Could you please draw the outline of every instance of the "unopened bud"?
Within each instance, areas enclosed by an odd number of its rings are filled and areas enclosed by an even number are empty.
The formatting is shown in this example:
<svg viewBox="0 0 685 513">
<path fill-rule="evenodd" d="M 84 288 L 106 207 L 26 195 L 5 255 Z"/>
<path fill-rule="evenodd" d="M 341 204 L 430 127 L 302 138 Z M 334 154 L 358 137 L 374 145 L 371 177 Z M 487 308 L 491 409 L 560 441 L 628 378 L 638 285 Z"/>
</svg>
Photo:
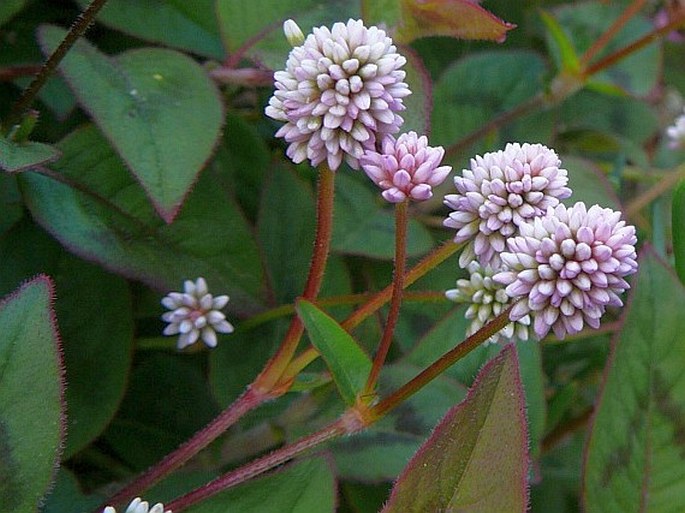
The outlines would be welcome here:
<svg viewBox="0 0 685 513">
<path fill-rule="evenodd" d="M 294 20 L 289 19 L 284 22 L 283 27 L 284 33 L 287 40 L 290 44 L 294 47 L 302 45 L 305 39 L 303 32 Z"/>
</svg>

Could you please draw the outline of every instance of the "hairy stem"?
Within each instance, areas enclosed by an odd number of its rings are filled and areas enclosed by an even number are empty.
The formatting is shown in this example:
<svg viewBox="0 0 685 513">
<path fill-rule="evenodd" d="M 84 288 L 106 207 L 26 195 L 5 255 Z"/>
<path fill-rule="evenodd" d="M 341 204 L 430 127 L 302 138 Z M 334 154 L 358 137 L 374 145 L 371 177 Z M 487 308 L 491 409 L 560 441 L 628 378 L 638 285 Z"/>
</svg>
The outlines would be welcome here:
<svg viewBox="0 0 685 513">
<path fill-rule="evenodd" d="M 83 12 L 79 16 L 69 30 L 65 38 L 50 56 L 40 70 L 38 74 L 25 90 L 13 106 L 9 114 L 5 124 L 5 129 L 8 133 L 15 124 L 19 123 L 25 111 L 29 109 L 38 93 L 53 72 L 67 53 L 93 22 L 97 14 L 105 4 L 107 0 L 93 0 Z"/>
<path fill-rule="evenodd" d="M 326 166 L 322 166 L 320 170 L 317 200 L 317 223 L 313 254 L 305 287 L 301 297 L 308 300 L 316 299 L 322 283 L 328 257 L 333 226 L 334 186 L 335 173 Z M 253 387 L 265 393 L 271 393 L 274 389 L 294 355 L 304 330 L 303 324 L 296 315 L 292 320 L 287 333 L 277 351 L 253 383 Z M 289 383 L 280 383 L 287 387 Z"/>
<path fill-rule="evenodd" d="M 395 328 L 398 321 L 403 292 L 406 261 L 406 247 L 408 199 L 395 206 L 395 246 L 394 269 L 390 309 L 378 349 L 362 395 L 367 396 L 373 394 L 377 381 L 391 345 Z"/>
</svg>

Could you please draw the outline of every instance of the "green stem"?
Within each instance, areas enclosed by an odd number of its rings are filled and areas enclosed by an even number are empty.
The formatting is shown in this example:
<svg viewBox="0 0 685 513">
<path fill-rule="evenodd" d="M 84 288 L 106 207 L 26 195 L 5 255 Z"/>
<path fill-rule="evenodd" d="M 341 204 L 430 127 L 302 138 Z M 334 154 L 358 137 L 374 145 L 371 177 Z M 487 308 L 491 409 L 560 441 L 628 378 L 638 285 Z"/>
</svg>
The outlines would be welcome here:
<svg viewBox="0 0 685 513">
<path fill-rule="evenodd" d="M 508 324 L 511 306 L 454 348 L 446 353 L 414 378 L 374 406 L 370 407 L 369 412 L 372 420 L 378 420 L 399 404 L 415 393 L 439 375 L 456 362 L 478 347 L 490 337 L 498 332 Z"/>
<path fill-rule="evenodd" d="M 405 274 L 404 287 L 408 287 L 462 248 L 464 244 L 455 244 L 451 240 L 436 248 Z M 392 295 L 393 283 L 386 287 L 371 297 L 367 302 L 354 312 L 341 323 L 341 326 L 349 332 L 389 301 Z"/>
<path fill-rule="evenodd" d="M 29 109 L 38 93 L 49 77 L 56 68 L 67 53 L 93 22 L 97 14 L 105 4 L 107 0 L 93 0 L 83 12 L 79 16 L 69 30 L 64 39 L 47 60 L 36 77 L 23 92 L 12 108 L 6 121 L 5 129 L 8 134 L 14 125 L 20 122 L 25 111 Z"/>
<path fill-rule="evenodd" d="M 403 292 L 406 262 L 406 243 L 408 216 L 408 199 L 395 206 L 395 247 L 394 270 L 390 308 L 379 347 L 373 362 L 372 368 L 361 396 L 372 396 L 381 371 L 391 345 L 395 328 L 398 321 Z"/>
</svg>

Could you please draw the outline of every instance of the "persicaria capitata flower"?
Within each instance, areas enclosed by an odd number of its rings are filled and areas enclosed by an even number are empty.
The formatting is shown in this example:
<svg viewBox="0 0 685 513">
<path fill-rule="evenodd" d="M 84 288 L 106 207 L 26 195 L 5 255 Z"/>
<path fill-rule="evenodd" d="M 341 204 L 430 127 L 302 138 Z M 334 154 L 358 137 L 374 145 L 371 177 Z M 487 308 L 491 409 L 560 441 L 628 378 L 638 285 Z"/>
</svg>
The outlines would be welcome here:
<svg viewBox="0 0 685 513">
<path fill-rule="evenodd" d="M 151 509 L 147 501 L 143 501 L 139 498 L 135 498 L 128 506 L 124 513 L 172 513 L 171 510 L 164 510 L 164 506 L 160 503 L 155 504 Z M 116 509 L 110 506 L 106 506 L 102 513 L 116 513 Z"/>
<path fill-rule="evenodd" d="M 635 247 L 637 240 L 634 227 L 619 219 L 622 213 L 595 205 L 587 209 L 584 203 L 580 202 L 568 208 L 562 204 L 548 208 L 546 214 L 520 226 L 520 234 L 507 240 L 508 250 L 500 255 L 505 270 L 496 274 L 494 280 L 506 286 L 506 293 L 517 301 L 509 315 L 513 321 L 531 314 L 535 334 L 542 339 L 551 329 L 560 340 L 566 335 L 580 332 L 585 324 L 597 329 L 607 306 L 623 306 L 619 295 L 630 287 L 624 278 L 638 271 Z"/>
<path fill-rule="evenodd" d="M 178 341 L 178 348 L 180 349 L 193 344 L 200 339 L 209 347 L 215 347 L 217 343 L 216 333 L 231 333 L 234 329 L 220 310 L 225 307 L 229 300 L 228 295 L 222 295 L 215 297 L 209 293 L 206 281 L 201 277 L 194 281 L 186 280 L 184 284 L 184 293 L 172 292 L 162 299 L 162 305 L 171 311 L 162 314 L 162 319 L 170 324 L 163 331 L 163 335 L 173 335 L 180 334 Z"/>
<path fill-rule="evenodd" d="M 674 120 L 674 125 L 668 127 L 666 132 L 669 138 L 669 147 L 672 149 L 676 149 L 685 148 L 685 109 L 684 113 Z"/>
<path fill-rule="evenodd" d="M 511 303 L 511 298 L 506 294 L 504 285 L 493 280 L 495 272 L 492 268 L 481 266 L 474 260 L 466 267 L 470 274 L 469 278 L 457 280 L 455 289 L 446 290 L 445 296 L 452 301 L 469 305 L 464 317 L 472 320 L 466 332 L 467 337 L 472 335 L 507 308 Z M 520 318 L 507 324 L 501 331 L 489 338 L 487 342 L 496 343 L 503 339 L 508 341 L 513 339 L 528 340 L 528 326 L 531 320 L 527 314 Z"/>
<path fill-rule="evenodd" d="M 388 134 L 397 132 L 404 119 L 397 113 L 404 110 L 403 98 L 412 93 L 404 81 L 405 73 L 401 68 L 407 62 L 384 31 L 374 26 L 366 28 L 362 21 L 350 19 L 347 23 L 337 22 L 330 29 L 324 26 L 313 29 L 301 45 L 293 47 L 287 60 L 285 69 L 274 74 L 276 89 L 265 111 L 267 116 L 286 123 L 276 133 L 276 137 L 282 137 L 289 143 L 287 154 L 296 164 L 308 159 L 314 167 L 324 161 L 335 171 L 344 159 L 356 170 L 359 166 L 358 160 L 366 149 L 374 149 L 377 140 Z M 291 43 L 297 40 L 298 33 L 290 19 L 285 25 L 286 35 Z"/>
<path fill-rule="evenodd" d="M 392 203 L 399 203 L 408 198 L 417 201 L 423 201 L 432 197 L 432 188 L 442 183 L 451 170 L 451 166 L 439 166 L 445 153 L 442 147 L 429 147 L 426 136 L 418 136 L 416 132 L 411 131 L 400 135 L 396 140 L 392 135 L 388 135 L 382 140 L 380 152 L 369 150 L 365 152 L 360 159 L 361 167 L 370 178 L 383 190 L 382 194 L 383 198 Z"/>
<path fill-rule="evenodd" d="M 453 178 L 458 193 L 445 196 L 445 204 L 454 210 L 442 224 L 457 230 L 454 241 L 458 243 L 469 241 L 459 258 L 460 267 L 466 267 L 470 261 L 476 259 L 483 265 L 498 268 L 500 264 L 499 253 L 505 250 L 505 241 L 518 233 L 518 227 L 535 217 L 543 214 L 547 208 L 556 206 L 560 200 L 570 196 L 572 190 L 567 187 L 568 180 L 567 171 L 559 167 L 562 163 L 554 151 L 541 144 L 509 143 L 504 150 L 485 154 L 471 159 L 470 168 L 462 170 L 462 175 Z"/>
</svg>

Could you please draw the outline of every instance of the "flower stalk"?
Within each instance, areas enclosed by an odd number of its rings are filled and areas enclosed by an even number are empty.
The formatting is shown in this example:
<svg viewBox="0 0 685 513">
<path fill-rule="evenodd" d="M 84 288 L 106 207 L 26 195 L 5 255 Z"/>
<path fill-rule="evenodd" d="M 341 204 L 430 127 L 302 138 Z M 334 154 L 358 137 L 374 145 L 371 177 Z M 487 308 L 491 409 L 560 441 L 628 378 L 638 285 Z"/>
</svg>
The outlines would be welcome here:
<svg viewBox="0 0 685 513">
<path fill-rule="evenodd" d="M 408 199 L 395 205 L 395 246 L 394 269 L 390 307 L 389 312 L 379 346 L 373 362 L 372 367 L 361 396 L 373 396 L 375 388 L 390 347 L 399 316 L 404 286 L 404 280 L 406 261 L 406 241 L 408 217 Z"/>
</svg>

